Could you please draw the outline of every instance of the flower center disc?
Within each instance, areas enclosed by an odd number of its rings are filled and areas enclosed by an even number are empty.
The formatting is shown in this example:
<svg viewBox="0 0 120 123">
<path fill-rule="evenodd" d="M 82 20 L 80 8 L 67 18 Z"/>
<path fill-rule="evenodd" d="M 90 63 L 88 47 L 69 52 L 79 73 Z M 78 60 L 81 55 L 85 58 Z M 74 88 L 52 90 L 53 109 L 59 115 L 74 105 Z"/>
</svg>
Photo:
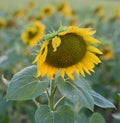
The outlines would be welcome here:
<svg viewBox="0 0 120 123">
<path fill-rule="evenodd" d="M 71 33 L 67 34 L 62 36 L 60 36 L 61 40 L 61 43 L 59 47 L 58 47 L 56 52 L 53 52 L 54 49 L 53 48 L 51 42 L 52 42 L 51 40 L 48 46 L 48 52 L 46 58 L 46 63 L 52 66 L 59 68 L 63 68 L 71 66 L 79 62 L 84 56 L 86 52 L 86 45 L 82 37 L 79 36 L 75 34 Z"/>
<path fill-rule="evenodd" d="M 35 27 L 34 31 L 32 30 L 28 31 L 28 39 L 31 39 L 35 37 L 38 33 L 38 27 Z"/>
</svg>

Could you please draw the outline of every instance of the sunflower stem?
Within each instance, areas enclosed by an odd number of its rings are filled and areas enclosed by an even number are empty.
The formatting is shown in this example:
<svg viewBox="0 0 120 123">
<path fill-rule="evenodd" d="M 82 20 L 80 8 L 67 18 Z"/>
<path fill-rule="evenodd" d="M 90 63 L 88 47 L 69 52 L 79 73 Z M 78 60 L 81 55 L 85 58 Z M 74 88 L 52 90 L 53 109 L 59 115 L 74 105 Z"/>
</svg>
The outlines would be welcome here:
<svg viewBox="0 0 120 123">
<path fill-rule="evenodd" d="M 56 90 L 56 86 L 54 85 L 54 81 L 51 80 L 50 83 L 50 92 L 47 91 L 49 90 L 46 90 L 48 99 L 49 106 L 51 111 L 54 111 L 54 98 Z"/>
</svg>

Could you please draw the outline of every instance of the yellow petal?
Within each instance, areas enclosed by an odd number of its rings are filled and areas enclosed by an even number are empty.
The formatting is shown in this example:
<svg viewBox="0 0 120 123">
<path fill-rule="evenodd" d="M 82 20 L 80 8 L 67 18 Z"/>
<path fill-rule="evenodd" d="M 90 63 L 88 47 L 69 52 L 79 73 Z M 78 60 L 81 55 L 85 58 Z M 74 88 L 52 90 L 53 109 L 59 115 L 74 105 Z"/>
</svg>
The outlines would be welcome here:
<svg viewBox="0 0 120 123">
<path fill-rule="evenodd" d="M 100 41 L 94 38 L 89 36 L 86 36 L 82 38 L 87 42 L 92 44 L 99 43 L 100 43 Z"/>
<path fill-rule="evenodd" d="M 92 65 L 90 61 L 86 59 L 82 59 L 82 61 L 81 61 L 87 68 L 91 69 L 95 66 L 94 65 L 93 63 Z"/>
<path fill-rule="evenodd" d="M 94 54 L 90 52 L 88 52 L 88 56 L 91 57 L 96 64 L 101 63 L 100 59 Z"/>
<path fill-rule="evenodd" d="M 78 68 L 80 73 L 81 73 L 84 78 L 85 76 L 81 63 L 77 63 L 79 64 L 76 64 L 77 68 Z"/>
<path fill-rule="evenodd" d="M 64 78 L 65 74 L 65 68 L 61 68 L 60 73 L 61 77 Z"/>
<path fill-rule="evenodd" d="M 73 69 L 72 71 L 71 66 L 69 69 L 69 67 L 65 69 L 65 71 L 68 77 L 72 80 L 74 80 L 74 76 L 72 75 L 73 73 Z"/>
<path fill-rule="evenodd" d="M 40 58 L 40 57 L 39 53 L 34 60 L 33 63 L 37 62 Z"/>
<path fill-rule="evenodd" d="M 98 54 L 103 54 L 99 49 L 93 46 L 89 46 L 88 45 L 87 50 Z"/>
<path fill-rule="evenodd" d="M 41 65 L 38 61 L 37 66 L 37 70 L 38 68 L 37 74 L 38 78 L 41 74 Z"/>
<path fill-rule="evenodd" d="M 40 49 L 38 54 L 33 62 L 34 63 L 38 61 L 39 59 L 39 62 L 41 58 L 41 54 L 42 56 L 44 52 L 43 52 L 45 48 L 46 50 L 44 56 L 46 54 L 47 55 L 48 48 L 47 47 L 47 46 L 49 42 L 47 41 L 42 45 L 41 49 Z"/>
<path fill-rule="evenodd" d="M 79 77 L 80 73 L 78 67 L 75 65 L 73 66 L 74 70 Z"/>
<path fill-rule="evenodd" d="M 82 63 L 81 64 L 83 69 L 90 75 L 89 69 Z"/>
<path fill-rule="evenodd" d="M 91 29 L 93 28 L 79 28 L 79 35 L 84 36 L 89 36 L 95 34 L 97 32 L 94 30 Z"/>
<path fill-rule="evenodd" d="M 57 51 L 57 47 L 59 47 L 61 43 L 61 41 L 60 37 L 56 36 L 56 37 L 52 39 L 52 46 L 54 50 L 52 51 L 55 52 Z"/>
<path fill-rule="evenodd" d="M 46 75 L 47 69 L 47 65 L 44 63 L 43 62 L 41 69 L 41 75 L 42 77 Z"/>
<path fill-rule="evenodd" d="M 52 78 L 53 74 L 52 68 L 53 69 L 50 65 L 48 68 L 47 74 L 48 78 Z"/>
</svg>

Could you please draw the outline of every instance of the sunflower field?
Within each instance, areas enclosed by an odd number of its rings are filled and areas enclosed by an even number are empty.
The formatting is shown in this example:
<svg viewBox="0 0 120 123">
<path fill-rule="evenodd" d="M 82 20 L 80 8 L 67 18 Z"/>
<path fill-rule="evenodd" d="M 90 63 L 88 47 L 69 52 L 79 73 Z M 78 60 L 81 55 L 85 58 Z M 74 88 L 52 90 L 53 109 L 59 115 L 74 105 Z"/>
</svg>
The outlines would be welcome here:
<svg viewBox="0 0 120 123">
<path fill-rule="evenodd" d="M 0 0 L 0 123 L 120 123 L 120 0 L 65 0 L 67 1 L 59 0 L 10 0 Z"/>
</svg>

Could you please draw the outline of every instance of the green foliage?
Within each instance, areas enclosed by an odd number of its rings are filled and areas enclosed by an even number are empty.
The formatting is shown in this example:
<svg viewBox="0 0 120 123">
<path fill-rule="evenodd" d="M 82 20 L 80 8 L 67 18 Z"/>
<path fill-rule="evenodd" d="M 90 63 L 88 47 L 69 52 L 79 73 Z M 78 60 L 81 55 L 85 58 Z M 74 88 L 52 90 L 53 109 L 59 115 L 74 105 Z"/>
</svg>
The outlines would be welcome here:
<svg viewBox="0 0 120 123">
<path fill-rule="evenodd" d="M 0 115 L 5 114 L 8 108 L 11 104 L 13 102 L 7 101 L 6 100 L 4 97 L 1 97 L 0 100 Z"/>
<path fill-rule="evenodd" d="M 90 95 L 84 88 L 76 86 L 77 85 L 73 82 L 65 81 L 61 78 L 59 76 L 57 83 L 58 88 L 62 94 L 72 101 L 74 103 L 79 103 L 79 104 L 88 108 L 93 111 L 94 104 L 94 100 L 93 99 L 91 95 L 90 97 Z"/>
<path fill-rule="evenodd" d="M 89 122 L 90 123 L 106 123 L 102 115 L 98 113 L 93 113 L 93 114 L 90 119 Z"/>
<path fill-rule="evenodd" d="M 3 19 L 10 23 L 5 26 L 1 27 L 0 24 L 0 123 L 9 123 L 14 121 L 18 123 L 24 122 L 31 123 L 51 123 L 105 123 L 103 116 L 106 118 L 106 122 L 116 123 L 120 123 L 120 116 L 119 109 L 120 99 L 118 94 L 120 89 L 120 23 L 120 19 L 111 20 L 115 16 L 114 12 L 119 3 L 118 1 L 104 2 L 99 2 L 95 0 L 88 0 L 86 5 L 86 1 L 79 4 L 73 1 L 69 1 L 73 7 L 74 6 L 76 10 L 72 10 L 77 14 L 69 18 L 63 16 L 57 12 L 40 20 L 40 7 L 43 5 L 44 1 L 33 8 L 29 8 L 28 5 L 24 8 L 19 9 L 13 5 L 17 2 L 11 2 L 8 4 L 13 6 L 10 12 L 8 8 L 3 8 L 0 4 L 0 20 Z M 85 78 L 79 78 L 74 74 L 75 78 L 74 82 L 68 79 L 63 79 L 57 76 L 55 81 L 53 81 L 52 86 L 50 82 L 47 77 L 42 78 L 40 77 L 38 78 L 36 73 L 37 69 L 35 65 L 30 66 L 33 60 L 37 54 L 39 49 L 39 43 L 36 47 L 32 48 L 25 44 L 21 40 L 21 34 L 24 28 L 35 21 L 36 19 L 42 23 L 46 26 L 46 33 L 48 33 L 45 38 L 46 40 L 50 40 L 57 35 L 56 31 L 59 28 L 59 32 L 65 30 L 64 27 L 58 28 L 61 21 L 64 26 L 68 27 L 68 26 L 72 20 L 76 19 L 77 23 L 74 25 L 80 25 L 81 28 L 86 27 L 94 28 L 96 31 L 95 37 L 97 37 L 102 43 L 97 45 L 97 47 L 101 47 L 110 45 L 112 46 L 114 55 L 113 58 L 106 60 L 101 58 L 102 64 L 97 66 L 95 69 L 95 73 L 90 76 L 86 76 Z M 104 9 L 102 15 L 98 13 L 98 15 L 94 13 L 96 8 L 102 6 Z M 15 17 L 16 12 L 24 14 L 20 17 Z M 53 2 L 52 6 L 58 4 Z M 95 111 L 101 113 L 92 113 Z M 21 121 L 22 118 L 27 121 Z M 92 7 L 88 7 L 91 3 Z M 115 106 L 111 103 L 112 101 L 115 105 Z M 102 20 L 103 15 L 104 19 Z M 24 100 L 24 102 L 20 101 Z"/>
<path fill-rule="evenodd" d="M 40 81 L 36 76 L 36 66 L 31 66 L 26 68 L 25 68 L 13 76 L 13 77 L 9 83 L 9 84 L 6 97 L 9 100 L 22 100 L 33 99 L 40 95 L 41 94 L 45 91 L 48 85 L 48 82 L 44 81 Z"/>
<path fill-rule="evenodd" d="M 77 86 L 82 88 L 93 97 L 94 101 L 94 104 L 100 107 L 105 108 L 115 108 L 115 106 L 109 101 L 99 94 L 93 90 L 92 90 L 91 86 L 90 86 L 88 81 L 81 77 L 79 78 L 76 76 L 75 82 Z"/>
<path fill-rule="evenodd" d="M 75 106 L 77 104 L 78 106 L 85 107 L 91 110 L 92 112 L 94 109 L 94 104 L 101 107 L 106 108 L 114 108 L 114 105 L 99 94 L 92 90 L 91 86 L 88 84 L 87 80 L 86 80 L 81 77 L 82 78 L 78 78 L 75 74 L 75 81 L 65 80 L 58 76 L 56 76 L 55 83 L 54 82 L 54 81 L 50 84 L 53 84 L 50 87 L 51 92 L 46 92 L 49 94 L 47 94 L 49 99 L 48 100 L 50 104 L 51 105 L 40 105 L 40 107 L 39 108 L 38 102 L 37 103 L 34 99 L 47 90 L 49 86 L 48 87 L 49 82 L 45 79 L 44 78 L 41 82 L 36 76 L 37 71 L 37 67 L 34 65 L 25 68 L 16 74 L 15 74 L 11 80 L 8 85 L 7 94 L 6 96 L 8 100 L 24 100 L 33 99 L 38 107 L 37 112 L 36 110 L 35 117 L 36 123 L 47 123 L 48 121 L 51 123 L 61 123 L 59 122 L 66 123 L 73 123 L 74 119 L 74 114 L 76 113 L 72 110 L 73 108 L 72 106 L 70 109 L 70 107 L 62 105 L 60 108 L 59 103 L 61 100 L 62 102 L 62 97 L 56 104 L 58 108 L 57 109 L 51 108 L 51 106 L 54 107 L 54 96 L 56 89 L 55 85 L 56 85 L 61 94 L 71 101 Z M 95 117 L 92 117 L 90 123 L 94 123 L 96 116 L 92 115 Z M 77 120 L 81 118 L 82 117 L 77 114 Z"/>
<path fill-rule="evenodd" d="M 99 94 L 92 90 L 90 91 L 90 95 L 92 95 L 94 99 L 94 104 L 100 107 L 105 108 L 115 108 L 115 106 L 109 101 Z"/>
<path fill-rule="evenodd" d="M 64 106 L 59 109 L 55 111 L 50 111 L 49 107 L 47 105 L 41 106 L 40 106 L 39 110 L 38 108 L 35 114 L 35 117 L 36 123 L 73 123 L 74 121 L 74 113 L 71 109 L 70 107 L 66 106 Z"/>
<path fill-rule="evenodd" d="M 114 118 L 119 121 L 120 121 L 120 113 L 114 113 L 112 114 L 113 118 Z"/>
</svg>

